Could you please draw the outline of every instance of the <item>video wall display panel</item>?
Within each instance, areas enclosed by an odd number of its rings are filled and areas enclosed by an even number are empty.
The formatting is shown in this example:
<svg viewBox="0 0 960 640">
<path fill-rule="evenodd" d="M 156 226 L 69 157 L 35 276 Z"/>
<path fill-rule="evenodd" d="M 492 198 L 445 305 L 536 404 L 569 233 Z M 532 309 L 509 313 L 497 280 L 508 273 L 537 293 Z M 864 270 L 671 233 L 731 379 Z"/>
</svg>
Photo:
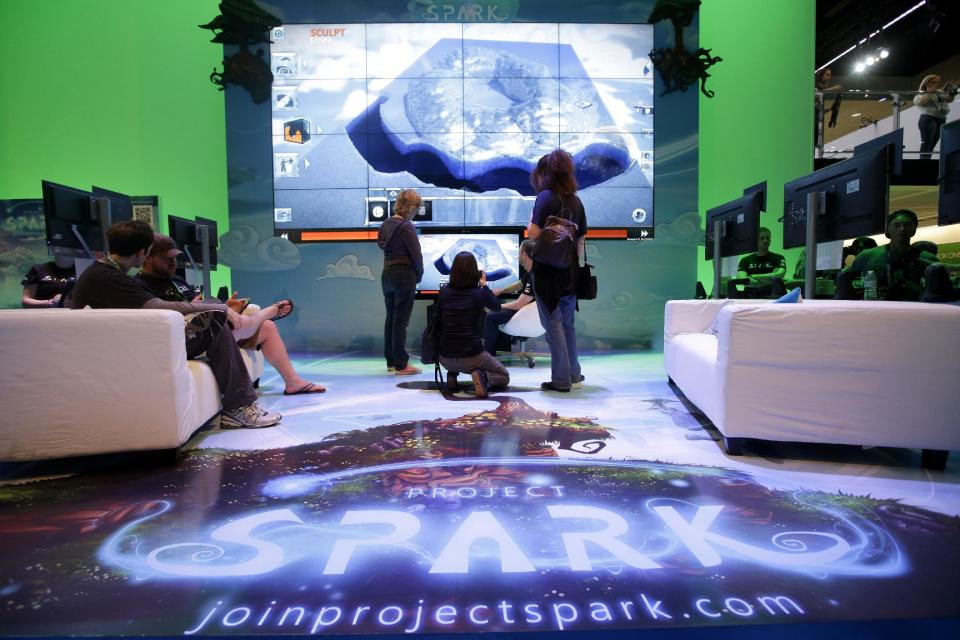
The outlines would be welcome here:
<svg viewBox="0 0 960 640">
<path fill-rule="evenodd" d="M 574 156 L 581 198 L 592 205 L 588 210 L 591 228 L 653 227 L 654 78 L 648 54 L 653 47 L 653 27 L 646 24 L 588 24 L 518 23 L 510 24 L 287 24 L 273 31 L 271 44 L 274 224 L 277 231 L 364 229 L 383 222 L 373 212 L 380 201 L 391 201 L 402 188 L 413 188 L 433 203 L 431 220 L 417 222 L 427 226 L 526 226 L 536 196 L 528 177 L 540 157 L 560 147 Z"/>
</svg>

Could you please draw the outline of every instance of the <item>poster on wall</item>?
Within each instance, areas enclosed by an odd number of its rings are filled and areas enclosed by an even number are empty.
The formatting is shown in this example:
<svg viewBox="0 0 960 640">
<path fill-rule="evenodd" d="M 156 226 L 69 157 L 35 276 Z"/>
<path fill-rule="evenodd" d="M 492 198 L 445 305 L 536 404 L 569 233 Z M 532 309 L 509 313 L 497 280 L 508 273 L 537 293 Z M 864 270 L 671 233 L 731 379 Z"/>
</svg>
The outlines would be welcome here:
<svg viewBox="0 0 960 640">
<path fill-rule="evenodd" d="M 0 308 L 19 308 L 21 304 L 22 288 L 21 281 L 32 265 L 45 262 L 49 259 L 45 239 L 45 229 L 42 199 L 11 199 L 0 201 Z"/>
</svg>

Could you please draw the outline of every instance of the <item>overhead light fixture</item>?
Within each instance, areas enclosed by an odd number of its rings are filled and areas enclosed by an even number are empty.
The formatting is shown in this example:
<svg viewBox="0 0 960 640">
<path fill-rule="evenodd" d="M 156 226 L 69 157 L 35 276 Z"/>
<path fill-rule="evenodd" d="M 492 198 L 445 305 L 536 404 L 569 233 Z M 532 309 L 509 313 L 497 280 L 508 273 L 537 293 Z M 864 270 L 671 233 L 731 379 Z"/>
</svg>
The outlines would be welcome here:
<svg viewBox="0 0 960 640">
<path fill-rule="evenodd" d="M 876 58 L 872 55 L 868 55 L 865 59 L 864 63 L 868 66 L 872 65 L 876 62 Z"/>
<path fill-rule="evenodd" d="M 889 49 L 886 47 L 881 47 L 878 52 L 879 58 L 881 59 L 885 59 L 889 57 L 890 53 Z"/>
<path fill-rule="evenodd" d="M 884 25 L 879 29 L 857 43 L 851 46 L 835 57 L 815 70 L 816 73 L 829 66 L 855 49 L 860 45 L 865 43 L 870 39 L 888 29 L 893 25 L 923 6 L 927 4 L 927 0 L 922 0 L 908 9 Z"/>
<path fill-rule="evenodd" d="M 864 72 L 865 71 L 866 65 L 862 62 L 858 62 L 855 66 L 854 68 L 855 72 L 860 73 Z"/>
</svg>

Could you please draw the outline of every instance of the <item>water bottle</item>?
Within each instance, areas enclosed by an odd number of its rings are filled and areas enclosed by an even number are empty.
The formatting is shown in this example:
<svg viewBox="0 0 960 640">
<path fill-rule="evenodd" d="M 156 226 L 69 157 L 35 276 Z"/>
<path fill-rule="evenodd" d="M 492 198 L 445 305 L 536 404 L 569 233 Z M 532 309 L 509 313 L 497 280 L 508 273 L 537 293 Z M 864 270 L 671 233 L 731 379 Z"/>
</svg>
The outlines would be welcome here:
<svg viewBox="0 0 960 640">
<path fill-rule="evenodd" d="M 864 275 L 863 279 L 864 295 L 864 300 L 878 300 L 878 282 L 877 277 L 874 271 L 867 271 Z"/>
</svg>

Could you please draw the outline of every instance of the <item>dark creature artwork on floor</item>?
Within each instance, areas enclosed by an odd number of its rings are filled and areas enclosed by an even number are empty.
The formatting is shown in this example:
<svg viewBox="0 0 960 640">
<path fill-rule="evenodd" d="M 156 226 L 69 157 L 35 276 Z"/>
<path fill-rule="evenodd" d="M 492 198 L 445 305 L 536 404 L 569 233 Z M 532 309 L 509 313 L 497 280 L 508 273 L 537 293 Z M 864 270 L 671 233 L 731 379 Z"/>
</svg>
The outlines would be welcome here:
<svg viewBox="0 0 960 640">
<path fill-rule="evenodd" d="M 273 15 L 262 10 L 251 0 L 223 0 L 219 5 L 221 13 L 210 22 L 199 26 L 214 32 L 215 36 L 211 42 L 227 45 L 237 45 L 240 51 L 223 59 L 223 72 L 214 70 L 209 79 L 223 91 L 227 83 L 241 85 L 249 91 L 255 103 L 259 104 L 269 99 L 273 77 L 268 64 L 264 58 L 264 49 L 259 47 L 255 54 L 250 51 L 249 46 L 270 43 L 267 34 L 271 28 L 281 25 L 281 21 Z"/>
<path fill-rule="evenodd" d="M 708 98 L 714 97 L 715 91 L 705 89 L 705 84 L 710 75 L 707 70 L 716 63 L 721 62 L 722 58 L 710 55 L 710 49 L 699 48 L 693 53 L 686 50 L 683 44 L 683 28 L 691 25 L 694 17 L 701 3 L 701 0 L 658 0 L 648 21 L 651 25 L 667 18 L 673 23 L 675 34 L 674 48 L 663 48 L 652 50 L 649 55 L 654 66 L 659 72 L 665 87 L 660 96 L 679 90 L 685 92 L 690 85 L 695 84 L 699 79 L 701 92 Z"/>
</svg>

